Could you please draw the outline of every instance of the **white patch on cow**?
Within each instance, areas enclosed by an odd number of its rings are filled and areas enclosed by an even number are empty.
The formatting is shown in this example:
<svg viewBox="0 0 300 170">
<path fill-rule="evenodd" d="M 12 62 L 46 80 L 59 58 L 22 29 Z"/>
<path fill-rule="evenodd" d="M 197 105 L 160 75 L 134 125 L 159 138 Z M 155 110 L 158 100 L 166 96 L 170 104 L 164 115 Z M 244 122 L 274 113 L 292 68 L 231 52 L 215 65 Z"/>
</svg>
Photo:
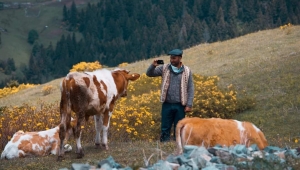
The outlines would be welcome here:
<svg viewBox="0 0 300 170">
<path fill-rule="evenodd" d="M 25 140 L 29 140 L 33 137 L 29 135 L 22 135 L 25 133 L 22 131 L 18 131 L 18 132 L 14 134 L 12 138 L 7 144 L 4 149 L 4 150 L 1 155 L 1 159 L 2 158 L 10 159 L 19 157 L 19 152 L 23 152 L 24 153 L 23 151 L 18 149 L 19 144 L 20 146 L 21 141 Z M 11 142 L 14 141 L 17 136 L 20 136 L 19 140 L 15 142 Z"/>
<path fill-rule="evenodd" d="M 81 131 L 78 138 L 76 140 L 77 149 L 79 149 L 79 148 L 82 149 L 81 142 L 81 137 L 82 131 Z M 77 150 L 77 151 L 78 151 L 79 150 Z"/>
<path fill-rule="evenodd" d="M 72 151 L 72 146 L 69 144 L 65 144 L 64 147 L 65 151 L 68 152 Z"/>
<path fill-rule="evenodd" d="M 103 143 L 106 144 L 107 144 L 107 140 L 108 142 L 107 137 L 108 127 L 107 126 L 103 126 Z"/>
<path fill-rule="evenodd" d="M 26 140 L 30 141 L 33 137 L 32 135 L 25 134 L 19 137 L 21 138 L 15 143 L 18 143 L 18 145 L 21 141 Z"/>
<path fill-rule="evenodd" d="M 42 131 L 38 132 L 38 135 L 45 138 L 46 137 L 50 137 L 51 138 L 58 132 L 59 128 L 58 125 L 57 127 L 44 131 Z"/>
<path fill-rule="evenodd" d="M 181 134 L 180 132 L 181 138 L 180 139 L 181 141 L 179 142 L 178 143 L 178 147 L 182 149 L 181 150 L 180 152 L 182 152 L 182 150 L 183 146 L 181 145 L 186 145 L 187 144 L 187 140 L 186 143 L 182 144 L 182 143 L 182 139 L 186 139 L 185 138 L 186 131 L 185 133 L 186 129 L 186 126 L 184 126 L 181 130 Z"/>
<path fill-rule="evenodd" d="M 246 144 L 248 140 L 247 138 L 247 134 L 246 133 L 245 134 L 246 130 L 243 125 L 243 122 L 235 120 L 233 120 L 237 123 L 237 127 L 240 132 L 240 144 Z"/>
<path fill-rule="evenodd" d="M 109 119 L 112 115 L 112 112 L 109 112 Z M 110 122 L 110 121 L 109 120 L 109 122 Z"/>
<path fill-rule="evenodd" d="M 45 149 L 43 146 L 44 145 L 32 144 L 32 150 L 35 151 L 39 152 Z"/>
<path fill-rule="evenodd" d="M 1 155 L 1 159 L 11 159 L 19 157 L 19 153 L 18 146 L 17 147 L 16 143 L 14 143 L 10 141 L 9 141 L 5 147 L 4 150 Z"/>
<path fill-rule="evenodd" d="M 106 94 L 107 98 L 106 108 L 109 108 L 109 105 L 114 97 L 118 95 L 118 90 L 117 92 L 116 84 L 112 76 L 112 72 L 106 69 L 100 69 L 102 70 L 97 70 L 93 72 L 85 72 L 88 74 L 92 76 L 94 76 L 95 75 L 98 81 L 99 82 L 103 81 L 107 88 L 107 94 L 106 92 L 103 87 L 102 85 L 101 88 L 101 89 L 105 96 Z M 94 98 L 98 98 L 98 93 L 97 96 Z"/>
<path fill-rule="evenodd" d="M 100 144 L 100 142 L 101 134 L 100 136 L 101 130 L 103 125 L 102 116 L 98 115 L 94 115 L 95 127 L 96 131 L 95 142 L 96 144 Z"/>
<path fill-rule="evenodd" d="M 128 74 L 129 72 L 129 70 L 119 68 L 115 68 L 113 71 L 113 72 L 118 71 L 122 71 L 125 70 Z"/>
<path fill-rule="evenodd" d="M 238 129 L 241 131 L 245 131 L 245 129 L 242 123 L 242 122 L 235 120 L 234 120 L 237 124 Z"/>
<path fill-rule="evenodd" d="M 261 130 L 253 124 L 252 125 L 256 131 L 256 132 L 260 132 Z"/>
<path fill-rule="evenodd" d="M 104 86 L 101 82 L 100 87 L 100 88 L 104 95 L 106 95 L 106 92 L 104 88 Z"/>
</svg>

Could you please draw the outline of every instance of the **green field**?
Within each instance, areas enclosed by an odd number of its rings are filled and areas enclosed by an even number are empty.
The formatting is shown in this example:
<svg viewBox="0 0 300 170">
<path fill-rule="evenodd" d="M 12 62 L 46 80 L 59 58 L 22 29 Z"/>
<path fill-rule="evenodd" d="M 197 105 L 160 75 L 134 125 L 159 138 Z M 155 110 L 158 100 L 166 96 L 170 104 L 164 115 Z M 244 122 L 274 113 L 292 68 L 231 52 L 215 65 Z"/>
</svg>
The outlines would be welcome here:
<svg viewBox="0 0 300 170">
<path fill-rule="evenodd" d="M 41 2 L 31 8 L 25 9 L 24 8 L 18 9 L 8 9 L 0 10 L 0 28 L 7 30 L 7 32 L 1 32 L 1 37 L 2 43 L 0 47 L 0 59 L 5 60 L 8 58 L 13 58 L 15 62 L 17 68 L 22 64 L 28 65 L 29 58 L 31 53 L 32 47 L 27 41 L 28 36 L 28 32 L 33 29 L 37 31 L 39 35 L 38 43 L 42 44 L 46 47 L 52 42 L 53 46 L 56 47 L 56 42 L 60 39 L 63 34 L 70 34 L 65 28 L 63 23 L 61 22 L 62 18 L 62 13 L 64 3 L 66 3 L 69 5 L 72 1 L 70 0 L 64 1 L 61 3 L 54 1 L 47 1 L 23 0 L 17 2 Z M 84 7 L 88 2 L 97 2 L 94 0 L 89 0 L 87 1 L 80 1 L 85 3 L 84 4 L 80 3 L 80 4 L 76 6 L 80 9 Z M 81 34 L 77 33 L 76 34 L 77 41 L 82 38 Z M 0 76 L 0 81 L 6 76 Z M 42 4 L 45 2 L 46 4 Z"/>
</svg>

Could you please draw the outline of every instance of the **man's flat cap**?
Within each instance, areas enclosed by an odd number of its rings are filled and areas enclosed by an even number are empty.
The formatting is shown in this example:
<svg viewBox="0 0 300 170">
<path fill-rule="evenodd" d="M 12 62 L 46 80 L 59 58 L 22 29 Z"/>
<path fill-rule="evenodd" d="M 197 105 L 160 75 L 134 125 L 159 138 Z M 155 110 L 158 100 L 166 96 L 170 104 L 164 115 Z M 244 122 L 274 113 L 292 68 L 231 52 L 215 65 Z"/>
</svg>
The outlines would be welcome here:
<svg viewBox="0 0 300 170">
<path fill-rule="evenodd" d="M 178 56 L 182 56 L 183 52 L 182 50 L 178 49 L 174 49 L 172 50 L 167 54 L 169 55 Z"/>
</svg>

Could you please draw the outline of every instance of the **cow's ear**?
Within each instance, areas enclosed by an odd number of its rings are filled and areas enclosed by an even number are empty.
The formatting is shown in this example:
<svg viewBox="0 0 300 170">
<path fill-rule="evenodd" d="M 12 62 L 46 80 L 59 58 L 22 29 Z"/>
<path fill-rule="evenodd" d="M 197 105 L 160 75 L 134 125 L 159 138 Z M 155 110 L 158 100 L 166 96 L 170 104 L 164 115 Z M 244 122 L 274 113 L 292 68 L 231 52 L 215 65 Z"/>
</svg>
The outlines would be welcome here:
<svg viewBox="0 0 300 170">
<path fill-rule="evenodd" d="M 134 73 L 132 74 L 127 74 L 126 78 L 129 80 L 133 81 L 137 80 L 140 76 L 140 74 Z"/>
</svg>

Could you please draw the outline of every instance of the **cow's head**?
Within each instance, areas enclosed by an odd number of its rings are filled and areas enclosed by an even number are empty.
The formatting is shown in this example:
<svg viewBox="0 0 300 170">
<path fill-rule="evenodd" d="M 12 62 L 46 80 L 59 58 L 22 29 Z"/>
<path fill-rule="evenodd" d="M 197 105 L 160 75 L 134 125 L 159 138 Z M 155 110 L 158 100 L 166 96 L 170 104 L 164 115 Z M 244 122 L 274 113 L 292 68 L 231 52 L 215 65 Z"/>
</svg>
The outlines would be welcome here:
<svg viewBox="0 0 300 170">
<path fill-rule="evenodd" d="M 122 97 L 126 97 L 127 95 L 127 89 L 129 81 L 129 80 L 133 81 L 137 80 L 140 76 L 140 74 L 136 73 L 129 74 L 129 71 L 127 70 L 116 68 L 112 73 L 115 80 L 116 85 L 120 96 Z"/>
</svg>

